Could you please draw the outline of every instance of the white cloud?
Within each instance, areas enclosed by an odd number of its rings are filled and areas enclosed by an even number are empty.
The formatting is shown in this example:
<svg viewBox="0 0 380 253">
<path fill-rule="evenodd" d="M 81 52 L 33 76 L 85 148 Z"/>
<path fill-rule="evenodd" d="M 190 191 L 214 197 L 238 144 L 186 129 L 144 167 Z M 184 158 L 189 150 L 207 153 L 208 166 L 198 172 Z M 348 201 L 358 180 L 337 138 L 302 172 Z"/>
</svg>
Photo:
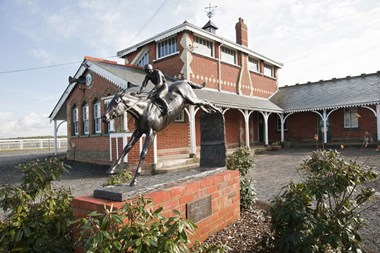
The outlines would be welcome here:
<svg viewBox="0 0 380 253">
<path fill-rule="evenodd" d="M 20 137 L 39 136 L 54 136 L 54 126 L 50 122 L 47 114 L 40 114 L 32 112 L 24 116 L 18 117 L 11 112 L 0 112 L 0 138 Z M 62 124 L 59 130 L 58 135 L 66 135 L 66 124 Z"/>
<path fill-rule="evenodd" d="M 46 50 L 42 49 L 32 49 L 31 53 L 35 59 L 40 60 L 44 63 L 46 64 L 50 64 L 52 62 L 53 56 L 50 55 Z"/>
</svg>

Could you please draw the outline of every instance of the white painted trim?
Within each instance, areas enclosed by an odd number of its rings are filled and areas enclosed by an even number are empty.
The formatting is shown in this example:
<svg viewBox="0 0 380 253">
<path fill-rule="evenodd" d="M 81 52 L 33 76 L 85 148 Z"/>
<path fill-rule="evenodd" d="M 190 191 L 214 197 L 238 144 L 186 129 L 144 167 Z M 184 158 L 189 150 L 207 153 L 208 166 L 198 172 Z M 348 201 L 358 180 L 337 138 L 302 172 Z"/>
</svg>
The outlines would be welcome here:
<svg viewBox="0 0 380 253">
<path fill-rule="evenodd" d="M 117 56 L 122 57 L 135 51 L 140 47 L 144 45 L 148 44 L 152 42 L 156 42 L 170 37 L 186 30 L 192 32 L 197 36 L 205 37 L 207 39 L 221 43 L 225 44 L 227 46 L 237 50 L 245 53 L 251 56 L 265 61 L 266 62 L 271 64 L 280 68 L 283 67 L 283 63 L 280 63 L 273 60 L 236 43 L 225 39 L 225 38 L 209 32 L 201 28 L 189 23 L 186 20 L 185 22 L 168 30 L 164 31 L 133 46 L 117 52 Z"/>
</svg>

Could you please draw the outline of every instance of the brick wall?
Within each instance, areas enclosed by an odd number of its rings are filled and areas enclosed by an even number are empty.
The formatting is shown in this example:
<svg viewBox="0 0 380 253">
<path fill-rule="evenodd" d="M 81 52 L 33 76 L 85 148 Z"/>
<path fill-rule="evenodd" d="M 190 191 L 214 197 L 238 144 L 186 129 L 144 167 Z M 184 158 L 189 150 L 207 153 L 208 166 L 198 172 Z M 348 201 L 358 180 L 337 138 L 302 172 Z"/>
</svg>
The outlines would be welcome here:
<svg viewBox="0 0 380 253">
<path fill-rule="evenodd" d="M 186 183 L 169 188 L 145 194 L 144 198 L 151 198 L 153 202 L 153 210 L 163 206 L 163 215 L 166 217 L 174 216 L 173 210 L 178 210 L 186 219 L 186 205 L 193 202 L 211 195 L 211 204 L 212 210 L 211 215 L 196 223 L 198 227 L 196 230 L 196 236 L 189 237 L 193 243 L 196 239 L 200 241 L 204 241 L 209 237 L 240 218 L 240 177 L 238 171 L 224 171 L 217 174 L 211 175 L 193 182 Z M 102 212 L 104 209 L 104 205 L 108 207 L 112 205 L 116 208 L 120 208 L 124 202 L 115 202 L 91 197 L 91 196 L 75 197 L 72 203 L 74 220 L 86 216 L 89 212 L 94 211 Z M 77 247 L 76 252 L 82 252 Z"/>
</svg>

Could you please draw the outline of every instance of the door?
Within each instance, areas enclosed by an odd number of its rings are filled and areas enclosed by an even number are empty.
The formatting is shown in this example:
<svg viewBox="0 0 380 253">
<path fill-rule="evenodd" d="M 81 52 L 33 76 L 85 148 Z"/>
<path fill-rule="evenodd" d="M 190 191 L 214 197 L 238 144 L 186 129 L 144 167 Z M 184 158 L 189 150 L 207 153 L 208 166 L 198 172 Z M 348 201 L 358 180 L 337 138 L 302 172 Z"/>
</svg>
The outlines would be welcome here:
<svg viewBox="0 0 380 253">
<path fill-rule="evenodd" d="M 318 133 L 319 141 L 320 139 L 323 143 L 324 137 L 324 133 L 323 126 L 324 128 L 323 121 L 321 118 L 321 117 L 318 117 Z M 327 129 L 327 141 L 330 142 L 331 140 L 331 134 L 332 136 L 331 130 L 330 119 L 329 117 L 326 123 Z"/>
<path fill-rule="evenodd" d="M 259 126 L 258 129 L 259 133 L 258 140 L 261 144 L 262 143 L 264 142 L 264 119 L 262 114 L 260 113 L 259 112 L 258 117 Z"/>
</svg>

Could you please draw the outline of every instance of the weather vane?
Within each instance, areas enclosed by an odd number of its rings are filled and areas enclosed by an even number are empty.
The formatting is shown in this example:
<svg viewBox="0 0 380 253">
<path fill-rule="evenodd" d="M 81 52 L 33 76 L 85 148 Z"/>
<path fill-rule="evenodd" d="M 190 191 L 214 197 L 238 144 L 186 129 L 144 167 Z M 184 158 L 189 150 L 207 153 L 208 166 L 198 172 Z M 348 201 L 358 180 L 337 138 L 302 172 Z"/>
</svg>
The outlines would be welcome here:
<svg viewBox="0 0 380 253">
<path fill-rule="evenodd" d="M 207 7 L 205 7 L 208 18 L 211 20 L 211 19 L 214 15 L 215 9 L 218 7 L 216 6 L 211 6 L 211 4 L 209 1 L 209 6 Z"/>
</svg>

